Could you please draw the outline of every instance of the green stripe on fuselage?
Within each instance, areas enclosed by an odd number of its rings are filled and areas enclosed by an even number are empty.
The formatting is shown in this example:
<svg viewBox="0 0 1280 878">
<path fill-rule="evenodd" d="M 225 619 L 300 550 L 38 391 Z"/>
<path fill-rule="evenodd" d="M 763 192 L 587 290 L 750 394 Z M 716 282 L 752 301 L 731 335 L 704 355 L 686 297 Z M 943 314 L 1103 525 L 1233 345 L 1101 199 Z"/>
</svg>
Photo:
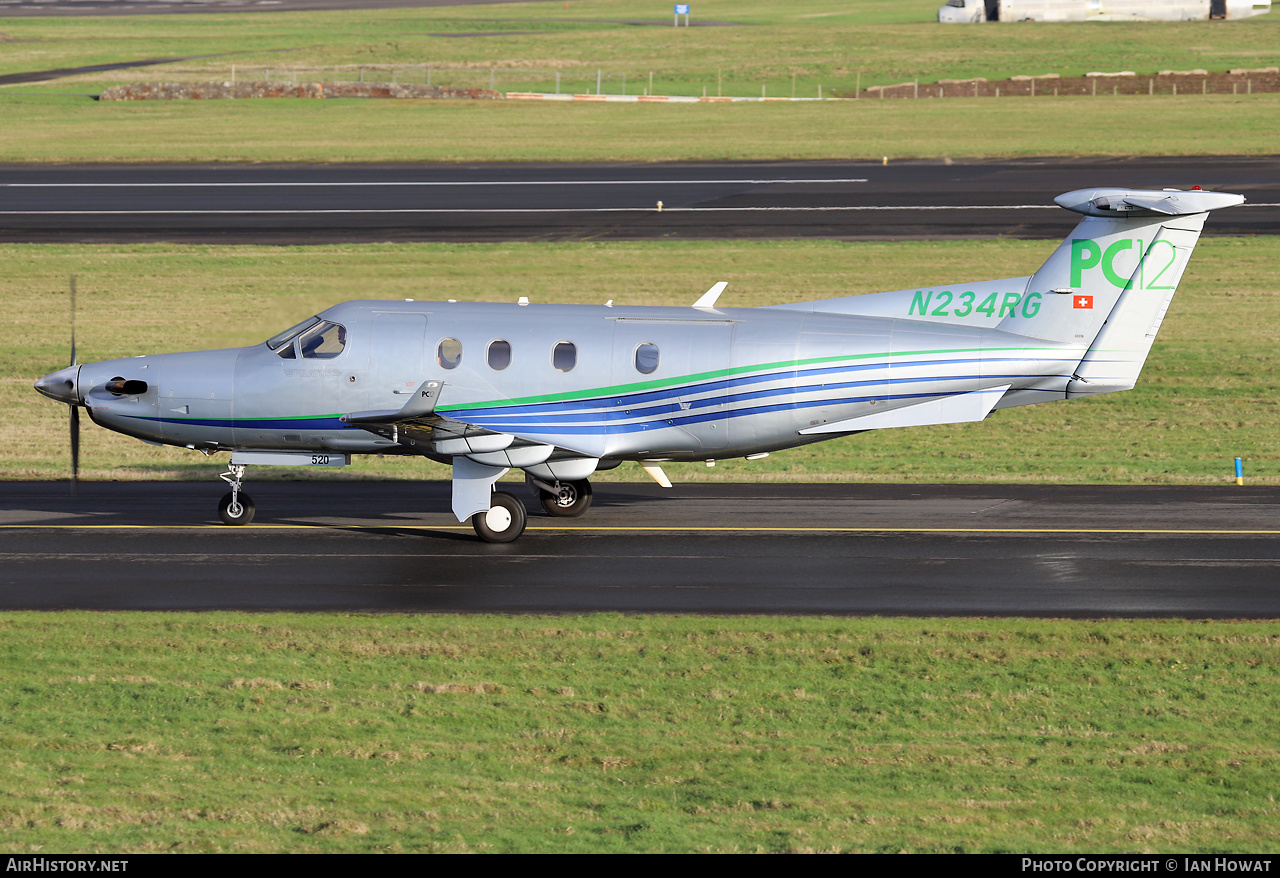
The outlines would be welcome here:
<svg viewBox="0 0 1280 878">
<path fill-rule="evenodd" d="M 554 402 L 564 402 L 646 391 L 770 370 L 787 370 L 826 363 L 851 362 L 876 358 L 890 358 L 944 354 L 1023 352 L 1049 351 L 1059 355 L 1077 352 L 1082 356 L 1086 349 L 1047 347 L 1043 348 L 973 348 L 926 350 L 829 356 L 802 360 L 786 361 L 709 371 L 671 378 L 558 393 L 439 406 L 435 411 L 448 412 L 490 407 L 502 407 Z"/>
</svg>

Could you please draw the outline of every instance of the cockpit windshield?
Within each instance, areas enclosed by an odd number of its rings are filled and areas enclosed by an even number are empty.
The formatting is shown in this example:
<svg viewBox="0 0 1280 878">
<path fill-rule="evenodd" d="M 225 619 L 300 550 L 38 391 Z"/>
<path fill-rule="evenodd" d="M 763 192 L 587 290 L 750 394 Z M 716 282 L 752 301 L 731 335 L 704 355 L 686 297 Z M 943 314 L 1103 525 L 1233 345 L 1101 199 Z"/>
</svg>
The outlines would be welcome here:
<svg viewBox="0 0 1280 878">
<path fill-rule="evenodd" d="M 283 345 L 290 341 L 303 331 L 312 327 L 321 322 L 319 316 L 314 316 L 278 334 L 267 340 L 266 345 L 273 351 L 278 349 Z"/>
<path fill-rule="evenodd" d="M 303 332 L 297 339 L 302 358 L 327 359 L 337 357 L 344 349 L 346 342 L 346 328 L 338 324 L 325 322 Z"/>
<path fill-rule="evenodd" d="M 266 342 L 267 346 L 283 359 L 295 359 L 299 357 L 314 359 L 329 359 L 339 356 L 345 347 L 346 341 L 346 327 L 322 320 L 318 317 L 313 317 L 273 337 Z"/>
</svg>

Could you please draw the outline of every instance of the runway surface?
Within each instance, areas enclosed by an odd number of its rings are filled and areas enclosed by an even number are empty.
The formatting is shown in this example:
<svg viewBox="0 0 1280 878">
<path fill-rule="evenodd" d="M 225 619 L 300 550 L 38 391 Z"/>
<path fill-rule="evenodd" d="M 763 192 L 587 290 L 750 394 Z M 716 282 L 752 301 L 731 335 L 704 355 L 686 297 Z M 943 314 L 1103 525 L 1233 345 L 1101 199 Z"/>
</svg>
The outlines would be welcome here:
<svg viewBox="0 0 1280 878">
<path fill-rule="evenodd" d="M 1280 618 L 1280 488 L 1250 488 L 807 485 L 683 485 L 667 491 L 649 484 L 598 484 L 593 508 L 581 519 L 564 520 L 533 513 L 525 537 L 510 545 L 483 544 L 450 516 L 447 482 L 249 482 L 259 516 L 247 529 L 217 525 L 215 505 L 225 486 L 209 483 L 85 483 L 73 500 L 65 483 L 4 483 L 0 505 L 0 609 L 279 610 L 421 612 L 619 612 L 951 615 L 1249 617 Z M 520 484 L 508 487 L 536 508 Z"/>
<path fill-rule="evenodd" d="M 761 163 L 390 165 L 258 165 L 64 166 L 0 165 L 0 242 L 92 242 L 173 241 L 288 244 L 358 241 L 437 241 L 752 238 L 918 239 L 1002 236 L 1054 240 L 1068 233 L 1077 216 L 1053 205 L 1053 196 L 1089 186 L 1208 188 L 1245 194 L 1247 205 L 1214 216 L 1207 235 L 1280 234 L 1280 158 L 1201 157 L 1133 159 L 1051 159 L 1002 162 L 834 163 Z"/>
</svg>

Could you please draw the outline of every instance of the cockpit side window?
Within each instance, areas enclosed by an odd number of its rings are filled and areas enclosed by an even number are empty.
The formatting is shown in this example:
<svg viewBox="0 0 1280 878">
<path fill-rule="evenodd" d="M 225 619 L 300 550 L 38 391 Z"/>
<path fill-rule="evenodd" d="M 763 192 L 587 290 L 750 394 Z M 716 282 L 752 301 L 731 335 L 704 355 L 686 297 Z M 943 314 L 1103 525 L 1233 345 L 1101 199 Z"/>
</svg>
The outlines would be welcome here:
<svg viewBox="0 0 1280 878">
<path fill-rule="evenodd" d="M 273 350 L 277 350 L 305 330 L 310 328 L 321 322 L 319 316 L 314 316 L 270 338 L 266 343 L 269 349 Z"/>
<path fill-rule="evenodd" d="M 341 354 L 346 345 L 346 327 L 334 323 L 323 322 L 305 331 L 297 341 L 303 358 L 324 359 L 335 358 Z"/>
</svg>

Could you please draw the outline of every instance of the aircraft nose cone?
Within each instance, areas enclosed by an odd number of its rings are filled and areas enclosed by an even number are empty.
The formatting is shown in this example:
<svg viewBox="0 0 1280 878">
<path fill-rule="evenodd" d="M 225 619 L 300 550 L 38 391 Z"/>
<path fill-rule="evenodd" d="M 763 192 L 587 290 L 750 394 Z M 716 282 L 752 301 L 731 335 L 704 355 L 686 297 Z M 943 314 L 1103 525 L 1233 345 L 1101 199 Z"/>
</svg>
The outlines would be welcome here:
<svg viewBox="0 0 1280 878">
<path fill-rule="evenodd" d="M 78 405 L 82 403 L 78 391 L 78 375 L 80 368 L 78 364 L 51 373 L 39 379 L 34 385 L 34 389 L 48 397 L 70 405 Z"/>
</svg>

